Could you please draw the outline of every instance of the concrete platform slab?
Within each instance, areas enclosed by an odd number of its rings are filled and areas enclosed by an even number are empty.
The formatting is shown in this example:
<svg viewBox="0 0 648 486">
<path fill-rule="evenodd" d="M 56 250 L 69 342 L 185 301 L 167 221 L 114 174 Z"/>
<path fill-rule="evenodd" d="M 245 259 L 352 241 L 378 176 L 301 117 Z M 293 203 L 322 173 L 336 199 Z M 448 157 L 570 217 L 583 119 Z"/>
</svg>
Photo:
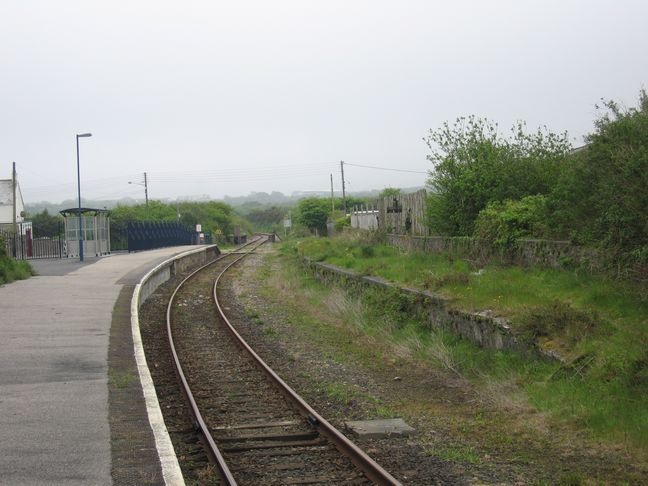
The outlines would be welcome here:
<svg viewBox="0 0 648 486">
<path fill-rule="evenodd" d="M 129 274 L 129 281 L 160 261 L 193 247 L 175 247 L 144 252 L 115 255 L 106 258 L 94 259 L 82 265 L 68 260 L 50 261 L 40 267 L 49 269 L 39 276 L 0 287 L 0 484 L 23 485 L 57 484 L 76 485 L 109 485 L 113 483 L 111 475 L 111 444 L 108 408 L 108 350 L 113 308 L 124 285 L 120 280 Z"/>
<path fill-rule="evenodd" d="M 360 421 L 351 421 L 345 422 L 346 427 L 356 436 L 366 438 L 383 438 L 394 435 L 401 436 L 408 436 L 415 433 L 415 429 L 410 426 L 400 418 L 394 419 L 387 419 Z"/>
</svg>

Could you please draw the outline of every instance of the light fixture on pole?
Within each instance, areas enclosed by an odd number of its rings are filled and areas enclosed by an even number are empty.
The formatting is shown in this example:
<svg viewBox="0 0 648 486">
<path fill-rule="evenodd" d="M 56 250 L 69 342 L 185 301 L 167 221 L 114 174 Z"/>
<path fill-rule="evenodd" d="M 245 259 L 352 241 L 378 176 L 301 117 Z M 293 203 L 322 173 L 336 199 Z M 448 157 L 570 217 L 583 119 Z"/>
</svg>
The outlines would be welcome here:
<svg viewBox="0 0 648 486">
<path fill-rule="evenodd" d="M 90 133 L 84 133 L 82 134 L 77 134 L 76 137 L 77 163 L 77 171 L 78 193 L 78 212 L 79 234 L 79 257 L 81 262 L 85 261 L 84 260 L 83 235 L 83 228 L 81 210 L 81 202 L 80 179 L 80 173 L 79 150 L 79 138 L 84 137 L 90 137 L 93 135 Z"/>
<path fill-rule="evenodd" d="M 147 174 L 148 173 L 144 172 L 144 183 L 129 181 L 128 184 L 134 184 L 143 186 L 145 190 L 145 198 L 146 208 L 148 208 L 148 191 Z"/>
</svg>

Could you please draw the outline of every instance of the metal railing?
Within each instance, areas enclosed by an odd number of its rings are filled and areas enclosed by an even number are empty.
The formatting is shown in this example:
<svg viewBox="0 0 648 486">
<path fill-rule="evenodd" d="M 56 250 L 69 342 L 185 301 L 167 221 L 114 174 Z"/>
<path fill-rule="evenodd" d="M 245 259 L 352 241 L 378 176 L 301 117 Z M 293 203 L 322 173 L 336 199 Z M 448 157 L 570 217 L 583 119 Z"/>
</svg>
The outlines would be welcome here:
<svg viewBox="0 0 648 486">
<path fill-rule="evenodd" d="M 33 235 L 31 223 L 16 223 L 17 232 L 14 232 L 13 225 L 4 225 L 0 227 L 0 239 L 4 244 L 4 248 L 7 255 L 18 260 L 62 258 L 65 254 L 65 245 L 60 236 L 35 238 Z M 59 234 L 61 228 L 59 224 Z"/>
</svg>

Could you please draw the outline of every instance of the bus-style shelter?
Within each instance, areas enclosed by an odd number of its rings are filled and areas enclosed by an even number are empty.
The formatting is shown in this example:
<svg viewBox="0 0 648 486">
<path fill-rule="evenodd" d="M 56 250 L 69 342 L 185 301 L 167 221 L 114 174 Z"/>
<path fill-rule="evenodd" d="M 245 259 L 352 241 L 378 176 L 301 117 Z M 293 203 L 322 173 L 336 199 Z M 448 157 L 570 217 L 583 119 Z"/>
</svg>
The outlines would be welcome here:
<svg viewBox="0 0 648 486">
<path fill-rule="evenodd" d="M 109 211 L 104 209 L 84 208 L 73 208 L 61 210 L 60 213 L 64 218 L 65 224 L 65 254 L 69 257 L 79 257 L 79 242 L 80 238 L 79 225 L 79 210 L 81 215 L 84 255 L 91 256 L 100 256 L 110 253 L 110 215 Z"/>
</svg>

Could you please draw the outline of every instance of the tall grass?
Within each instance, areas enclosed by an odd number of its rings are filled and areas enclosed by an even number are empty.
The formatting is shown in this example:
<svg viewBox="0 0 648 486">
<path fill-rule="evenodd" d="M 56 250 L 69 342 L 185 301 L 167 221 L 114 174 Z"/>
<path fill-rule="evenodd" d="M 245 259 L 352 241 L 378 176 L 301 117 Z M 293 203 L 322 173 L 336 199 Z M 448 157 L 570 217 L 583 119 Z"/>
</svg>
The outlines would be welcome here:
<svg viewBox="0 0 648 486">
<path fill-rule="evenodd" d="M 32 275 L 32 269 L 28 262 L 22 261 L 16 261 L 6 256 L 0 256 L 0 284 L 6 284 L 18 280 L 25 279 Z"/>
<path fill-rule="evenodd" d="M 452 299 L 452 305 L 468 310 L 489 310 L 495 315 L 507 317 L 518 331 L 560 346 L 569 360 L 567 364 L 546 361 L 510 352 L 497 352 L 481 349 L 448 333 L 432 332 L 424 321 L 403 311 L 395 295 L 366 293 L 360 298 L 361 310 L 354 304 L 345 304 L 345 310 L 353 306 L 357 328 L 368 334 L 388 339 L 400 353 L 416 357 L 474 380 L 490 391 L 492 400 L 515 403 L 514 394 L 523 393 L 527 401 L 541 411 L 549 411 L 555 420 L 583 428 L 598 437 L 620 441 L 632 447 L 648 448 L 648 292 L 629 284 L 575 271 L 495 266 L 475 268 L 472 262 L 455 258 L 450 255 L 404 254 L 395 248 L 356 241 L 312 238 L 293 243 L 286 243 L 282 251 L 286 255 L 297 254 L 351 269 L 359 273 L 376 275 L 401 284 L 429 289 Z"/>
</svg>

